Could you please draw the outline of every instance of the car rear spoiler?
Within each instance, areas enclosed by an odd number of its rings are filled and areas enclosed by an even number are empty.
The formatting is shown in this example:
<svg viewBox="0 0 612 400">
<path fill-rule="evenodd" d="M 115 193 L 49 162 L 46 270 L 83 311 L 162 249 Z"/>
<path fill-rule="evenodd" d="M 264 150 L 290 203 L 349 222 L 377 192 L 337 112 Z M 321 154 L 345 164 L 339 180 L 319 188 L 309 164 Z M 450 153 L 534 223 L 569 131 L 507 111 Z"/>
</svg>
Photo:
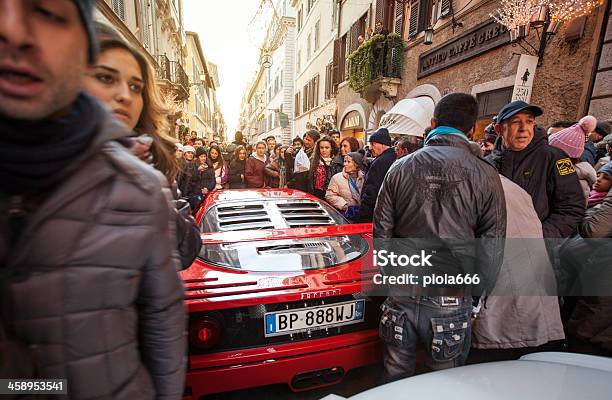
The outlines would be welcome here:
<svg viewBox="0 0 612 400">
<path fill-rule="evenodd" d="M 257 241 L 286 239 L 305 238 L 352 235 L 361 234 L 372 234 L 372 223 L 364 223 L 362 224 L 354 224 L 312 227 L 257 230 L 249 230 L 207 233 L 201 233 L 201 236 L 203 244 L 218 244 Z"/>
</svg>

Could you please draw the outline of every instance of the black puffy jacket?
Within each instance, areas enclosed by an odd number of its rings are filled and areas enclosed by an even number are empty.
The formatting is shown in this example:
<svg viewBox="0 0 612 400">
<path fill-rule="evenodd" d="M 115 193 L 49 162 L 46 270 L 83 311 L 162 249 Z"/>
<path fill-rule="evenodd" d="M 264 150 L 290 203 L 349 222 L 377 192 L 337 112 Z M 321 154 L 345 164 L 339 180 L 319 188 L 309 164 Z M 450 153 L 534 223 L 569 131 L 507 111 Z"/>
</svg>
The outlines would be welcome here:
<svg viewBox="0 0 612 400">
<path fill-rule="evenodd" d="M 422 149 L 396 161 L 387 172 L 380 190 L 374 211 L 373 228 L 375 243 L 382 239 L 403 238 L 402 245 L 412 239 L 423 250 L 437 249 L 435 268 L 428 267 L 426 271 L 439 271 L 463 273 L 479 272 L 483 290 L 492 290 L 503 259 L 503 246 L 506 229 L 506 205 L 501 181 L 496 170 L 472 153 L 470 144 L 466 138 L 448 135 L 439 135 L 433 139 Z"/>
<path fill-rule="evenodd" d="M 503 175 L 524 189 L 532 198 L 534 207 L 542 223 L 544 238 L 568 238 L 575 232 L 585 213 L 584 195 L 572 162 L 563 151 L 549 145 L 546 136 L 542 133 L 536 133 L 530 144 L 522 151 L 513 151 L 502 148 L 501 139 L 496 144 L 496 149 L 485 159 L 490 163 Z"/>
</svg>

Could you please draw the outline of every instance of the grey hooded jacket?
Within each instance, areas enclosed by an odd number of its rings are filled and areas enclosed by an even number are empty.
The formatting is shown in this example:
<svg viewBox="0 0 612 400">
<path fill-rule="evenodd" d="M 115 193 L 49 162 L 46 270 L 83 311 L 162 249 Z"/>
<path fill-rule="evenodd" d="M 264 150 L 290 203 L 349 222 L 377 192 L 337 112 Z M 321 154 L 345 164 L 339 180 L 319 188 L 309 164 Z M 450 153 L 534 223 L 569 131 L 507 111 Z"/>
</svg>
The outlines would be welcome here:
<svg viewBox="0 0 612 400">
<path fill-rule="evenodd" d="M 72 173 L 58 185 L 28 217 L 16 245 L 9 245 L 8 205 L 14 198 L 0 199 L 0 260 L 4 260 L 0 292 L 0 310 L 3 323 L 13 336 L 28 346 L 35 368 L 35 378 L 67 378 L 69 398 L 77 399 L 180 399 L 183 393 L 185 361 L 185 313 L 182 287 L 177 271 L 178 261 L 175 254 L 174 223 L 162 185 L 167 185 L 161 174 L 138 160 L 114 140 L 127 133 L 110 115 L 103 119 L 93 143 L 72 169 Z"/>
</svg>

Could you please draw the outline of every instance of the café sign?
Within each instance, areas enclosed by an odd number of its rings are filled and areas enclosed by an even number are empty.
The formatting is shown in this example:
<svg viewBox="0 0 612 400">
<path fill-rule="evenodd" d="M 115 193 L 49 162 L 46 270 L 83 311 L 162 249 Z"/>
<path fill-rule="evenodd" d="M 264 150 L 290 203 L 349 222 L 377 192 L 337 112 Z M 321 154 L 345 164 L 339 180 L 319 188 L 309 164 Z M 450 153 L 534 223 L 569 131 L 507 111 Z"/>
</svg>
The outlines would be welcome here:
<svg viewBox="0 0 612 400">
<path fill-rule="evenodd" d="M 361 129 L 362 127 L 362 123 L 360 115 L 357 111 L 350 111 L 345 117 L 342 122 L 341 126 L 341 130 L 356 129 Z"/>
<path fill-rule="evenodd" d="M 490 20 L 473 28 L 462 35 L 438 47 L 420 55 L 417 77 L 419 79 L 488 51 L 510 42 L 510 35 L 508 29 L 504 26 L 499 24 L 493 20 Z"/>
</svg>

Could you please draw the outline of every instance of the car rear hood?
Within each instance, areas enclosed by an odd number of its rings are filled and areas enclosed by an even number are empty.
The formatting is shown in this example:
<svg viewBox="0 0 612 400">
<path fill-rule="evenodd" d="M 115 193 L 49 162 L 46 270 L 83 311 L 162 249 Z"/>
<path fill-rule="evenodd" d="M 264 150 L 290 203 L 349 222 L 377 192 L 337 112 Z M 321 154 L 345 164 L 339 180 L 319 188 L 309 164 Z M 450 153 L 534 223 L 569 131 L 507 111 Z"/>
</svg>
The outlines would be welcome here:
<svg viewBox="0 0 612 400">
<path fill-rule="evenodd" d="M 365 266 L 364 260 L 372 260 L 371 245 L 369 252 L 359 259 L 337 266 L 323 269 L 293 272 L 281 272 L 269 273 L 227 269 L 208 264 L 199 259 L 189 268 L 181 272 L 186 292 L 186 303 L 199 309 L 206 309 L 214 303 L 214 308 L 225 308 L 224 303 L 229 307 L 244 306 L 272 302 L 299 300 L 307 298 L 335 296 L 360 291 L 363 282 L 370 280 L 374 270 Z M 278 230 L 243 231 L 202 234 L 203 245 L 214 244 L 310 237 L 340 236 L 345 235 L 362 234 L 368 239 L 371 233 L 371 224 L 357 224 L 352 225 L 299 228 L 290 228 Z"/>
</svg>

